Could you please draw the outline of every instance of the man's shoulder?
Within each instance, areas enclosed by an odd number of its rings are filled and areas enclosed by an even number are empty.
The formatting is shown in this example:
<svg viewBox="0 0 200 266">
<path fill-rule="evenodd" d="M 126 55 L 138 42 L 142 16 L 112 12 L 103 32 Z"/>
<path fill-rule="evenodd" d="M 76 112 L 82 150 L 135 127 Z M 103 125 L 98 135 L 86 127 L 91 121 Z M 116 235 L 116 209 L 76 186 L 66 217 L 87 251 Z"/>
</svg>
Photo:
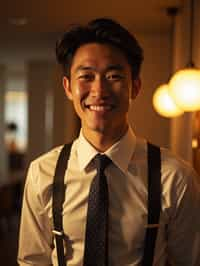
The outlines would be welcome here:
<svg viewBox="0 0 200 266">
<path fill-rule="evenodd" d="M 56 147 L 55 147 L 50 150 L 47 152 L 41 155 L 35 159 L 30 163 L 30 168 L 31 168 L 37 171 L 42 172 L 50 173 L 55 171 L 55 168 L 61 151 L 64 146 L 65 145 L 61 145 Z M 71 150 L 74 151 L 76 146 L 76 140 L 72 142 L 72 145 Z M 72 155 L 71 153 L 70 156 Z"/>
<path fill-rule="evenodd" d="M 41 185 L 44 181 L 46 183 L 44 184 L 51 183 L 52 183 L 56 165 L 58 157 L 62 148 L 62 146 L 58 146 L 58 147 L 53 148 L 49 151 L 41 155 L 35 159 L 30 163 L 27 178 L 27 182 L 31 182 L 31 184 L 35 184 L 41 187 Z"/>
<path fill-rule="evenodd" d="M 148 143 L 153 145 L 160 149 L 161 155 L 161 166 L 164 171 L 175 172 L 177 171 L 189 172 L 187 173 L 195 171 L 194 170 L 191 162 L 185 160 L 168 148 L 163 147 L 148 141 L 148 140 L 145 139 L 140 137 L 137 137 L 137 141 L 136 150 L 140 157 L 145 157 L 145 154 L 147 154 L 147 145 Z"/>
<path fill-rule="evenodd" d="M 44 164 L 48 164 L 52 162 L 56 162 L 58 158 L 62 148 L 65 145 L 62 145 L 55 147 L 48 151 L 42 154 L 36 158 L 31 162 L 31 165 L 35 165 L 33 166 Z"/>
<path fill-rule="evenodd" d="M 185 171 L 191 171 L 193 170 L 191 162 L 185 160 L 178 155 L 176 154 L 171 150 L 167 148 L 161 147 L 160 146 L 161 153 L 162 167 L 165 167 L 169 169 L 170 170 L 176 171 L 180 170 Z"/>
<path fill-rule="evenodd" d="M 53 183 L 53 182 L 55 171 L 55 170 L 59 155 L 64 145 L 62 145 L 51 149 L 51 150 L 41 155 L 32 161 L 30 164 L 27 177 L 26 179 L 27 183 L 30 183 L 30 185 L 36 188 L 40 188 L 41 189 L 36 189 L 38 193 L 42 195 L 47 193 L 48 195 L 49 188 L 50 190 Z M 33 187 L 32 190 L 34 189 Z"/>
<path fill-rule="evenodd" d="M 191 162 L 186 161 L 179 156 L 175 154 L 170 150 L 165 148 L 161 148 L 161 161 L 162 163 L 161 170 L 163 182 L 167 184 L 167 186 L 183 187 L 187 187 L 193 183 L 196 183 L 195 184 L 199 182 L 199 177 L 195 170 L 194 169 Z"/>
</svg>

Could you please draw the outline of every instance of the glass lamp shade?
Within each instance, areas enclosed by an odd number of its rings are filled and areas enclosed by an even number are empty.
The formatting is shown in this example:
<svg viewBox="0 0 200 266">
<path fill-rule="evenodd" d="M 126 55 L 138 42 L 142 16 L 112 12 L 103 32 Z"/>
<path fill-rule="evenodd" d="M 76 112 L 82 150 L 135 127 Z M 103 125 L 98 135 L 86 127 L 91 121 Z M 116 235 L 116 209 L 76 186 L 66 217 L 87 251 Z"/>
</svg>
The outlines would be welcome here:
<svg viewBox="0 0 200 266">
<path fill-rule="evenodd" d="M 168 90 L 169 88 L 168 84 L 164 84 L 160 86 L 159 86 L 155 92 L 153 98 L 153 105 L 156 111 L 162 116 L 170 118 L 171 117 L 175 117 L 180 115 L 184 113 L 184 111 L 177 106 L 174 102 L 170 95 Z"/>
<path fill-rule="evenodd" d="M 193 68 L 190 68 L 186 69 L 180 70 L 173 75 L 169 83 L 169 92 L 174 101 L 182 110 L 187 111 L 193 111 L 200 110 L 200 70 Z"/>
</svg>

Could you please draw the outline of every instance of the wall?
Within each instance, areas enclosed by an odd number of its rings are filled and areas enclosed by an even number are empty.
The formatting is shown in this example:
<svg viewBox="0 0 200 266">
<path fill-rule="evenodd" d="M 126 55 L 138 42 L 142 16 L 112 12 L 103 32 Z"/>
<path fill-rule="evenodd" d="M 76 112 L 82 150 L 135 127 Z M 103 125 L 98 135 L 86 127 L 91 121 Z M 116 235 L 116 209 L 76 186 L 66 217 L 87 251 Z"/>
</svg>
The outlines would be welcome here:
<svg viewBox="0 0 200 266">
<path fill-rule="evenodd" d="M 0 163 L 0 184 L 5 181 L 7 172 L 7 158 L 5 150 L 6 150 L 5 146 L 4 137 L 5 130 L 4 111 L 4 106 L 5 88 L 5 67 L 2 65 L 0 65 Z"/>
<path fill-rule="evenodd" d="M 170 120 L 162 117 L 157 114 L 153 108 L 152 103 L 152 98 L 153 94 L 157 87 L 163 83 L 167 82 L 169 77 L 171 63 L 170 44 L 170 33 L 151 32 L 153 33 L 149 33 L 137 34 L 137 37 L 141 44 L 144 50 L 144 61 L 142 69 L 142 73 L 141 77 L 142 81 L 142 89 L 139 95 L 133 103 L 129 115 L 130 121 L 132 126 L 135 130 L 137 134 L 146 138 L 150 141 L 154 143 L 165 147 L 169 147 Z"/>
<path fill-rule="evenodd" d="M 178 15 L 176 19 L 174 45 L 174 62 L 173 66 L 174 72 L 180 69 L 185 68 L 189 60 L 189 49 L 190 31 L 189 27 L 190 17 L 190 0 L 183 0 L 183 6 Z M 188 112 L 183 115 L 179 117 L 172 119 L 170 137 L 171 135 L 171 146 L 173 151 L 184 159 L 192 162 L 192 113 Z M 200 4 L 198 0 L 195 0 L 195 19 L 193 28 L 194 32 L 193 41 L 194 42 L 193 51 L 195 65 L 198 67 L 200 66 L 200 39 L 199 35 L 200 31 L 199 20 L 200 8 Z"/>
<path fill-rule="evenodd" d="M 195 9 L 194 13 L 195 17 L 194 26 L 194 37 L 195 35 L 194 44 L 194 56 L 196 67 L 200 68 L 200 27 L 199 22 L 200 6 L 200 1 L 195 0 Z"/>
<path fill-rule="evenodd" d="M 27 80 L 28 102 L 28 159 L 29 161 L 33 159 L 38 156 L 51 147 L 51 141 L 50 136 L 46 127 L 46 120 L 47 100 L 48 94 L 52 89 L 52 80 L 53 66 L 51 62 L 41 61 L 32 61 L 27 64 Z M 50 147 L 47 146 L 47 143 L 49 143 Z M 51 112 L 51 110 L 48 111 Z"/>
</svg>

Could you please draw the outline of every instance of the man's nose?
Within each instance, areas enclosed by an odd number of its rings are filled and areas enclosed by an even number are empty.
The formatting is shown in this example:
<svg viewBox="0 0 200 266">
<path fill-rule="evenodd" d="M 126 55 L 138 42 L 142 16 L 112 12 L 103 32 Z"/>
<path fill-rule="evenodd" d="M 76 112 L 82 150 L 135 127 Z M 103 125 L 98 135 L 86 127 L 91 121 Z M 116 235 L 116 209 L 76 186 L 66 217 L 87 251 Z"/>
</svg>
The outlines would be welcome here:
<svg viewBox="0 0 200 266">
<path fill-rule="evenodd" d="M 108 83 L 104 77 L 100 77 L 96 78 L 93 82 L 91 89 L 91 95 L 95 97 L 104 97 L 108 95 L 109 93 L 109 88 Z"/>
</svg>

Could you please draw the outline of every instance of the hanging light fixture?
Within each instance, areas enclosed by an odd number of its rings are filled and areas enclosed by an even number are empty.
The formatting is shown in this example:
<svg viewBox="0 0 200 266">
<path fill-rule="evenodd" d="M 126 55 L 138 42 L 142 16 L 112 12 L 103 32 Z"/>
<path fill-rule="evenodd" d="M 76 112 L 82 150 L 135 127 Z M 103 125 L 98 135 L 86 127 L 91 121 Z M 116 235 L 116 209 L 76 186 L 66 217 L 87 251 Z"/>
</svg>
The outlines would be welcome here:
<svg viewBox="0 0 200 266">
<path fill-rule="evenodd" d="M 186 68 L 178 71 L 175 74 L 171 79 L 169 83 L 169 91 L 175 102 L 179 107 L 185 111 L 193 111 L 200 110 L 200 70 L 195 67 L 193 59 L 193 41 L 194 35 L 193 37 L 194 27 L 194 0 L 190 0 L 190 35 L 189 42 L 190 40 L 189 49 L 189 61 Z"/>
<path fill-rule="evenodd" d="M 154 108 L 158 114 L 159 113 L 162 116 L 169 118 L 175 117 L 183 114 L 185 112 L 180 108 L 178 107 L 171 96 L 169 92 L 169 86 L 167 83 L 159 86 L 156 90 L 153 96 L 153 104 Z M 167 11 L 167 15 L 171 18 L 171 23 L 172 27 L 171 34 L 171 43 L 173 44 L 174 29 L 175 19 L 176 14 L 177 16 L 178 8 L 176 7 L 169 7 L 165 10 Z"/>
<path fill-rule="evenodd" d="M 159 86 L 153 96 L 153 105 L 156 111 L 162 116 L 169 118 L 181 115 L 184 113 L 183 110 L 178 107 L 173 100 L 169 93 L 169 88 L 168 84 L 164 84 L 160 86 Z"/>
</svg>

